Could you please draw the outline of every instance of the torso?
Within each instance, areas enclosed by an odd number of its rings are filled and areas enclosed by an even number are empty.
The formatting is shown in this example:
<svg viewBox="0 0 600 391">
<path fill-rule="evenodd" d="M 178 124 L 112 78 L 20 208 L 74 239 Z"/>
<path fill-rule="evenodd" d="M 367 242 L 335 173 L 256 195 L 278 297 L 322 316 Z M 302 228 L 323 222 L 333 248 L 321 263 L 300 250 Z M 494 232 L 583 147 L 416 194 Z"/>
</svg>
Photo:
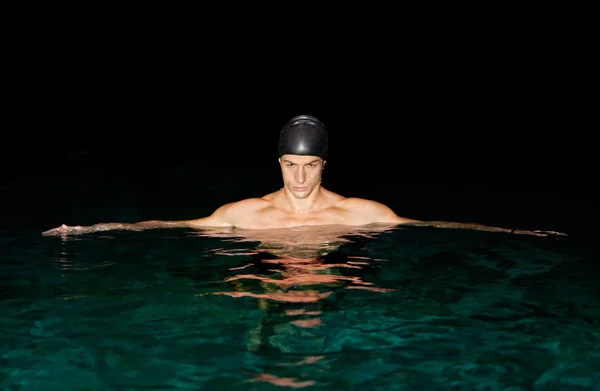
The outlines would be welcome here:
<svg viewBox="0 0 600 391">
<path fill-rule="evenodd" d="M 282 190 L 270 194 L 260 198 L 245 200 L 236 204 L 230 215 L 233 225 L 240 228 L 257 229 L 290 228 L 301 226 L 324 225 L 345 225 L 352 224 L 353 220 L 350 211 L 343 207 L 343 201 L 347 198 L 322 188 L 317 208 L 308 213 L 294 213 L 285 209 Z"/>
</svg>

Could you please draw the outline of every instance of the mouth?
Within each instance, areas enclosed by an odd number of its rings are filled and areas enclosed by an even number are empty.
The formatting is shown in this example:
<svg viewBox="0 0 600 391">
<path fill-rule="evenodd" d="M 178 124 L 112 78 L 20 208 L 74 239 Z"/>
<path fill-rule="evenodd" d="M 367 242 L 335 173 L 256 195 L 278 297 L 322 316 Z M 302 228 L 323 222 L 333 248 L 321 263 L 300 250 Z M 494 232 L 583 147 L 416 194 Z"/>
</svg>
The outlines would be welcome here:
<svg viewBox="0 0 600 391">
<path fill-rule="evenodd" d="M 293 187 L 294 190 L 300 192 L 307 190 L 307 187 Z"/>
</svg>

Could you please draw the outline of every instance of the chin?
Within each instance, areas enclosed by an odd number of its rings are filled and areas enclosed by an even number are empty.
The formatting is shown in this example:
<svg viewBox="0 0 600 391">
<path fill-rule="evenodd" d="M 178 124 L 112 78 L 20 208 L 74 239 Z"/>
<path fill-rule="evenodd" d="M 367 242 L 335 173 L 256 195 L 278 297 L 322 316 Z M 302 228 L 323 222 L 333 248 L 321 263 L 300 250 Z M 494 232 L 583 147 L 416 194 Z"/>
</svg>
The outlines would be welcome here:
<svg viewBox="0 0 600 391">
<path fill-rule="evenodd" d="M 298 191 L 292 188 L 289 188 L 290 192 L 294 195 L 295 198 L 302 199 L 306 198 L 311 194 L 312 190 L 313 189 L 309 189 L 302 191 Z"/>
</svg>

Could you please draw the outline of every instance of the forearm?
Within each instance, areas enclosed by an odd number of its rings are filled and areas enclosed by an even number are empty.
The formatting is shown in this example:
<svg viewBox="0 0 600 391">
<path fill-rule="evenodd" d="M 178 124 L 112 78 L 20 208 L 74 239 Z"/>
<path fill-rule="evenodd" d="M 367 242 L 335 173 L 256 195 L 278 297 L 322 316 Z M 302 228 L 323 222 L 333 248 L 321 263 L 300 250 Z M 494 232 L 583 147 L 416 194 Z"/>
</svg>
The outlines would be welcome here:
<svg viewBox="0 0 600 391">
<path fill-rule="evenodd" d="M 474 223 L 444 222 L 446 221 L 421 221 L 417 222 L 406 223 L 409 225 L 420 226 L 428 226 L 440 228 L 468 229 L 473 230 L 493 232 L 500 232 L 523 235 L 544 236 L 552 235 L 563 236 L 567 235 L 563 233 L 554 231 L 533 230 L 529 230 L 514 228 L 505 228 Z"/>
<path fill-rule="evenodd" d="M 68 226 L 63 224 L 62 226 L 43 232 L 43 235 L 49 236 L 60 235 L 75 235 L 114 230 L 124 230 L 139 231 L 149 229 L 171 228 L 184 227 L 189 227 L 188 223 L 184 221 L 164 221 L 152 220 L 150 221 L 144 221 L 136 223 L 100 223 L 88 226 Z"/>
<path fill-rule="evenodd" d="M 148 221 L 144 221 L 135 223 L 101 223 L 95 224 L 86 228 L 90 228 L 90 232 L 96 232 L 114 230 L 126 230 L 139 231 L 149 229 L 174 228 L 187 226 L 185 222 L 171 221 L 167 221 L 152 220 Z"/>
<path fill-rule="evenodd" d="M 126 230 L 139 231 L 144 229 L 142 224 L 136 223 L 99 223 L 90 226 L 76 227 L 72 227 L 76 232 L 81 233 L 86 233 L 107 231 L 116 230 Z"/>
</svg>

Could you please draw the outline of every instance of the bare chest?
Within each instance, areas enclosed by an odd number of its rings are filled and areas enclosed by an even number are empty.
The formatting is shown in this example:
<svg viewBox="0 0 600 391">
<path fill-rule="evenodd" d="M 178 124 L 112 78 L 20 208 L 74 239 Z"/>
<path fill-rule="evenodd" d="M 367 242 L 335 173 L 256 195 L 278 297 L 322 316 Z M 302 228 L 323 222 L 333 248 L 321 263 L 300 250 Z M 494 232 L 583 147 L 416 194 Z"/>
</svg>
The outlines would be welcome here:
<svg viewBox="0 0 600 391">
<path fill-rule="evenodd" d="M 323 211 L 300 214 L 290 214 L 274 208 L 269 208 L 263 210 L 257 211 L 248 215 L 239 224 L 240 228 L 261 229 L 288 228 L 303 226 L 319 225 L 342 224 L 349 224 L 349 219 L 343 211 L 336 208 L 329 208 Z"/>
</svg>

